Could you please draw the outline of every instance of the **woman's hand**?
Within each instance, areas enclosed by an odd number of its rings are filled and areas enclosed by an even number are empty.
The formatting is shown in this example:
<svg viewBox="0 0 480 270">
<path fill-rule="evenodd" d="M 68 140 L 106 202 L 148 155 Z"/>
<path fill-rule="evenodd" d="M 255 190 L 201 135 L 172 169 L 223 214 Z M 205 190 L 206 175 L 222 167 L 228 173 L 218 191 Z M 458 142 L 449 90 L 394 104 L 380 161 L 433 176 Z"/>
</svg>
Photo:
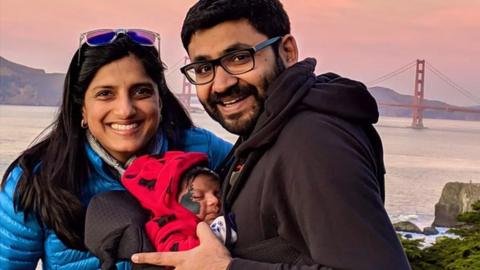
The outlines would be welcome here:
<svg viewBox="0 0 480 270">
<path fill-rule="evenodd" d="M 228 250 L 224 246 L 216 237 L 212 232 L 209 226 L 204 222 L 200 222 L 197 226 L 197 234 L 200 241 L 200 245 L 193 249 L 187 251 L 173 252 L 160 252 L 140 253 L 132 255 L 132 262 L 140 264 L 150 264 L 162 266 L 172 266 L 177 270 L 189 270 L 193 269 L 204 270 L 226 270 L 232 259 Z"/>
</svg>

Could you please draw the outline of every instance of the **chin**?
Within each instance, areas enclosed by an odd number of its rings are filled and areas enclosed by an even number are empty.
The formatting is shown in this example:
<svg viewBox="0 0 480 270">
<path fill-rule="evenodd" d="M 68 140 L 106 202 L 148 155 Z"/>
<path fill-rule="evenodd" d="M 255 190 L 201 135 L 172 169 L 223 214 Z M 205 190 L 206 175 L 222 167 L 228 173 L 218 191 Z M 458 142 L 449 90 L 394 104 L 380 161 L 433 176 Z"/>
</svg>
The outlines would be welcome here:
<svg viewBox="0 0 480 270">
<path fill-rule="evenodd" d="M 219 121 L 222 126 L 228 131 L 234 134 L 241 135 L 246 135 L 250 133 L 253 129 L 255 125 L 257 115 L 248 115 L 248 116 L 236 118 L 237 119 L 226 119 L 222 118 L 221 121 Z"/>
</svg>

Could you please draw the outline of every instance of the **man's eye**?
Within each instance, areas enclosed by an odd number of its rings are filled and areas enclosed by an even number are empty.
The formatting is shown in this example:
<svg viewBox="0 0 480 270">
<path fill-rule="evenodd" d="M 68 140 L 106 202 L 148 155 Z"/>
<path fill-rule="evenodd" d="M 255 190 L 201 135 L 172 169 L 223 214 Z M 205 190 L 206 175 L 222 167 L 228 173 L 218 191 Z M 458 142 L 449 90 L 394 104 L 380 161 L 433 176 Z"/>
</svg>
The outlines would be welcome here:
<svg viewBox="0 0 480 270">
<path fill-rule="evenodd" d="M 196 74 L 199 75 L 203 75 L 210 74 L 212 70 L 212 68 L 210 64 L 200 64 L 194 68 Z"/>
<path fill-rule="evenodd" d="M 231 56 L 226 59 L 229 64 L 231 64 L 238 65 L 248 63 L 251 59 L 249 52 L 243 51 L 231 55 Z"/>
</svg>

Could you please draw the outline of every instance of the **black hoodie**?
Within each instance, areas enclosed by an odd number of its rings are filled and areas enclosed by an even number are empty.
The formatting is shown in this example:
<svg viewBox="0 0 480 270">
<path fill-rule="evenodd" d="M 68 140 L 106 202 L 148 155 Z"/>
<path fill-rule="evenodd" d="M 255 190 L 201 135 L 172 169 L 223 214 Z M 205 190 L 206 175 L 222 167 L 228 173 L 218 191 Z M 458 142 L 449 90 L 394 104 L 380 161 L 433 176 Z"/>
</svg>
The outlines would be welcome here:
<svg viewBox="0 0 480 270">
<path fill-rule="evenodd" d="M 369 269 L 410 269 L 405 255 L 384 208 L 384 172 L 382 145 L 379 137 L 372 125 L 378 120 L 378 111 L 376 103 L 363 84 L 329 73 L 316 77 L 314 71 L 316 61 L 310 58 L 296 64 L 282 73 L 268 88 L 264 109 L 250 135 L 239 139 L 235 153 L 235 162 L 227 178 L 223 194 L 224 212 L 233 213 L 239 240 L 231 249 L 234 258 L 229 269 L 330 269 Z"/>
</svg>

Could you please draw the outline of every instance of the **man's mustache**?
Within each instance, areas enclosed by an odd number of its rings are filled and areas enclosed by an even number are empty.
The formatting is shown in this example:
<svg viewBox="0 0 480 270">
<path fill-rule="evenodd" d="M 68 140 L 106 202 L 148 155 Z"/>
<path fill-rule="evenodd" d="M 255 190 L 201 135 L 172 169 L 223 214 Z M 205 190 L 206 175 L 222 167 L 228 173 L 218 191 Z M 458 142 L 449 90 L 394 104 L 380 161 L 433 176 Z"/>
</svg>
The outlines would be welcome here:
<svg viewBox="0 0 480 270">
<path fill-rule="evenodd" d="M 210 94 L 207 100 L 208 104 L 213 107 L 215 105 L 223 103 L 225 99 L 234 99 L 240 97 L 245 97 L 251 95 L 258 96 L 258 91 L 256 87 L 252 85 L 244 86 L 240 86 L 237 82 L 237 84 L 230 87 L 222 93 L 218 93 L 214 92 Z"/>
</svg>

